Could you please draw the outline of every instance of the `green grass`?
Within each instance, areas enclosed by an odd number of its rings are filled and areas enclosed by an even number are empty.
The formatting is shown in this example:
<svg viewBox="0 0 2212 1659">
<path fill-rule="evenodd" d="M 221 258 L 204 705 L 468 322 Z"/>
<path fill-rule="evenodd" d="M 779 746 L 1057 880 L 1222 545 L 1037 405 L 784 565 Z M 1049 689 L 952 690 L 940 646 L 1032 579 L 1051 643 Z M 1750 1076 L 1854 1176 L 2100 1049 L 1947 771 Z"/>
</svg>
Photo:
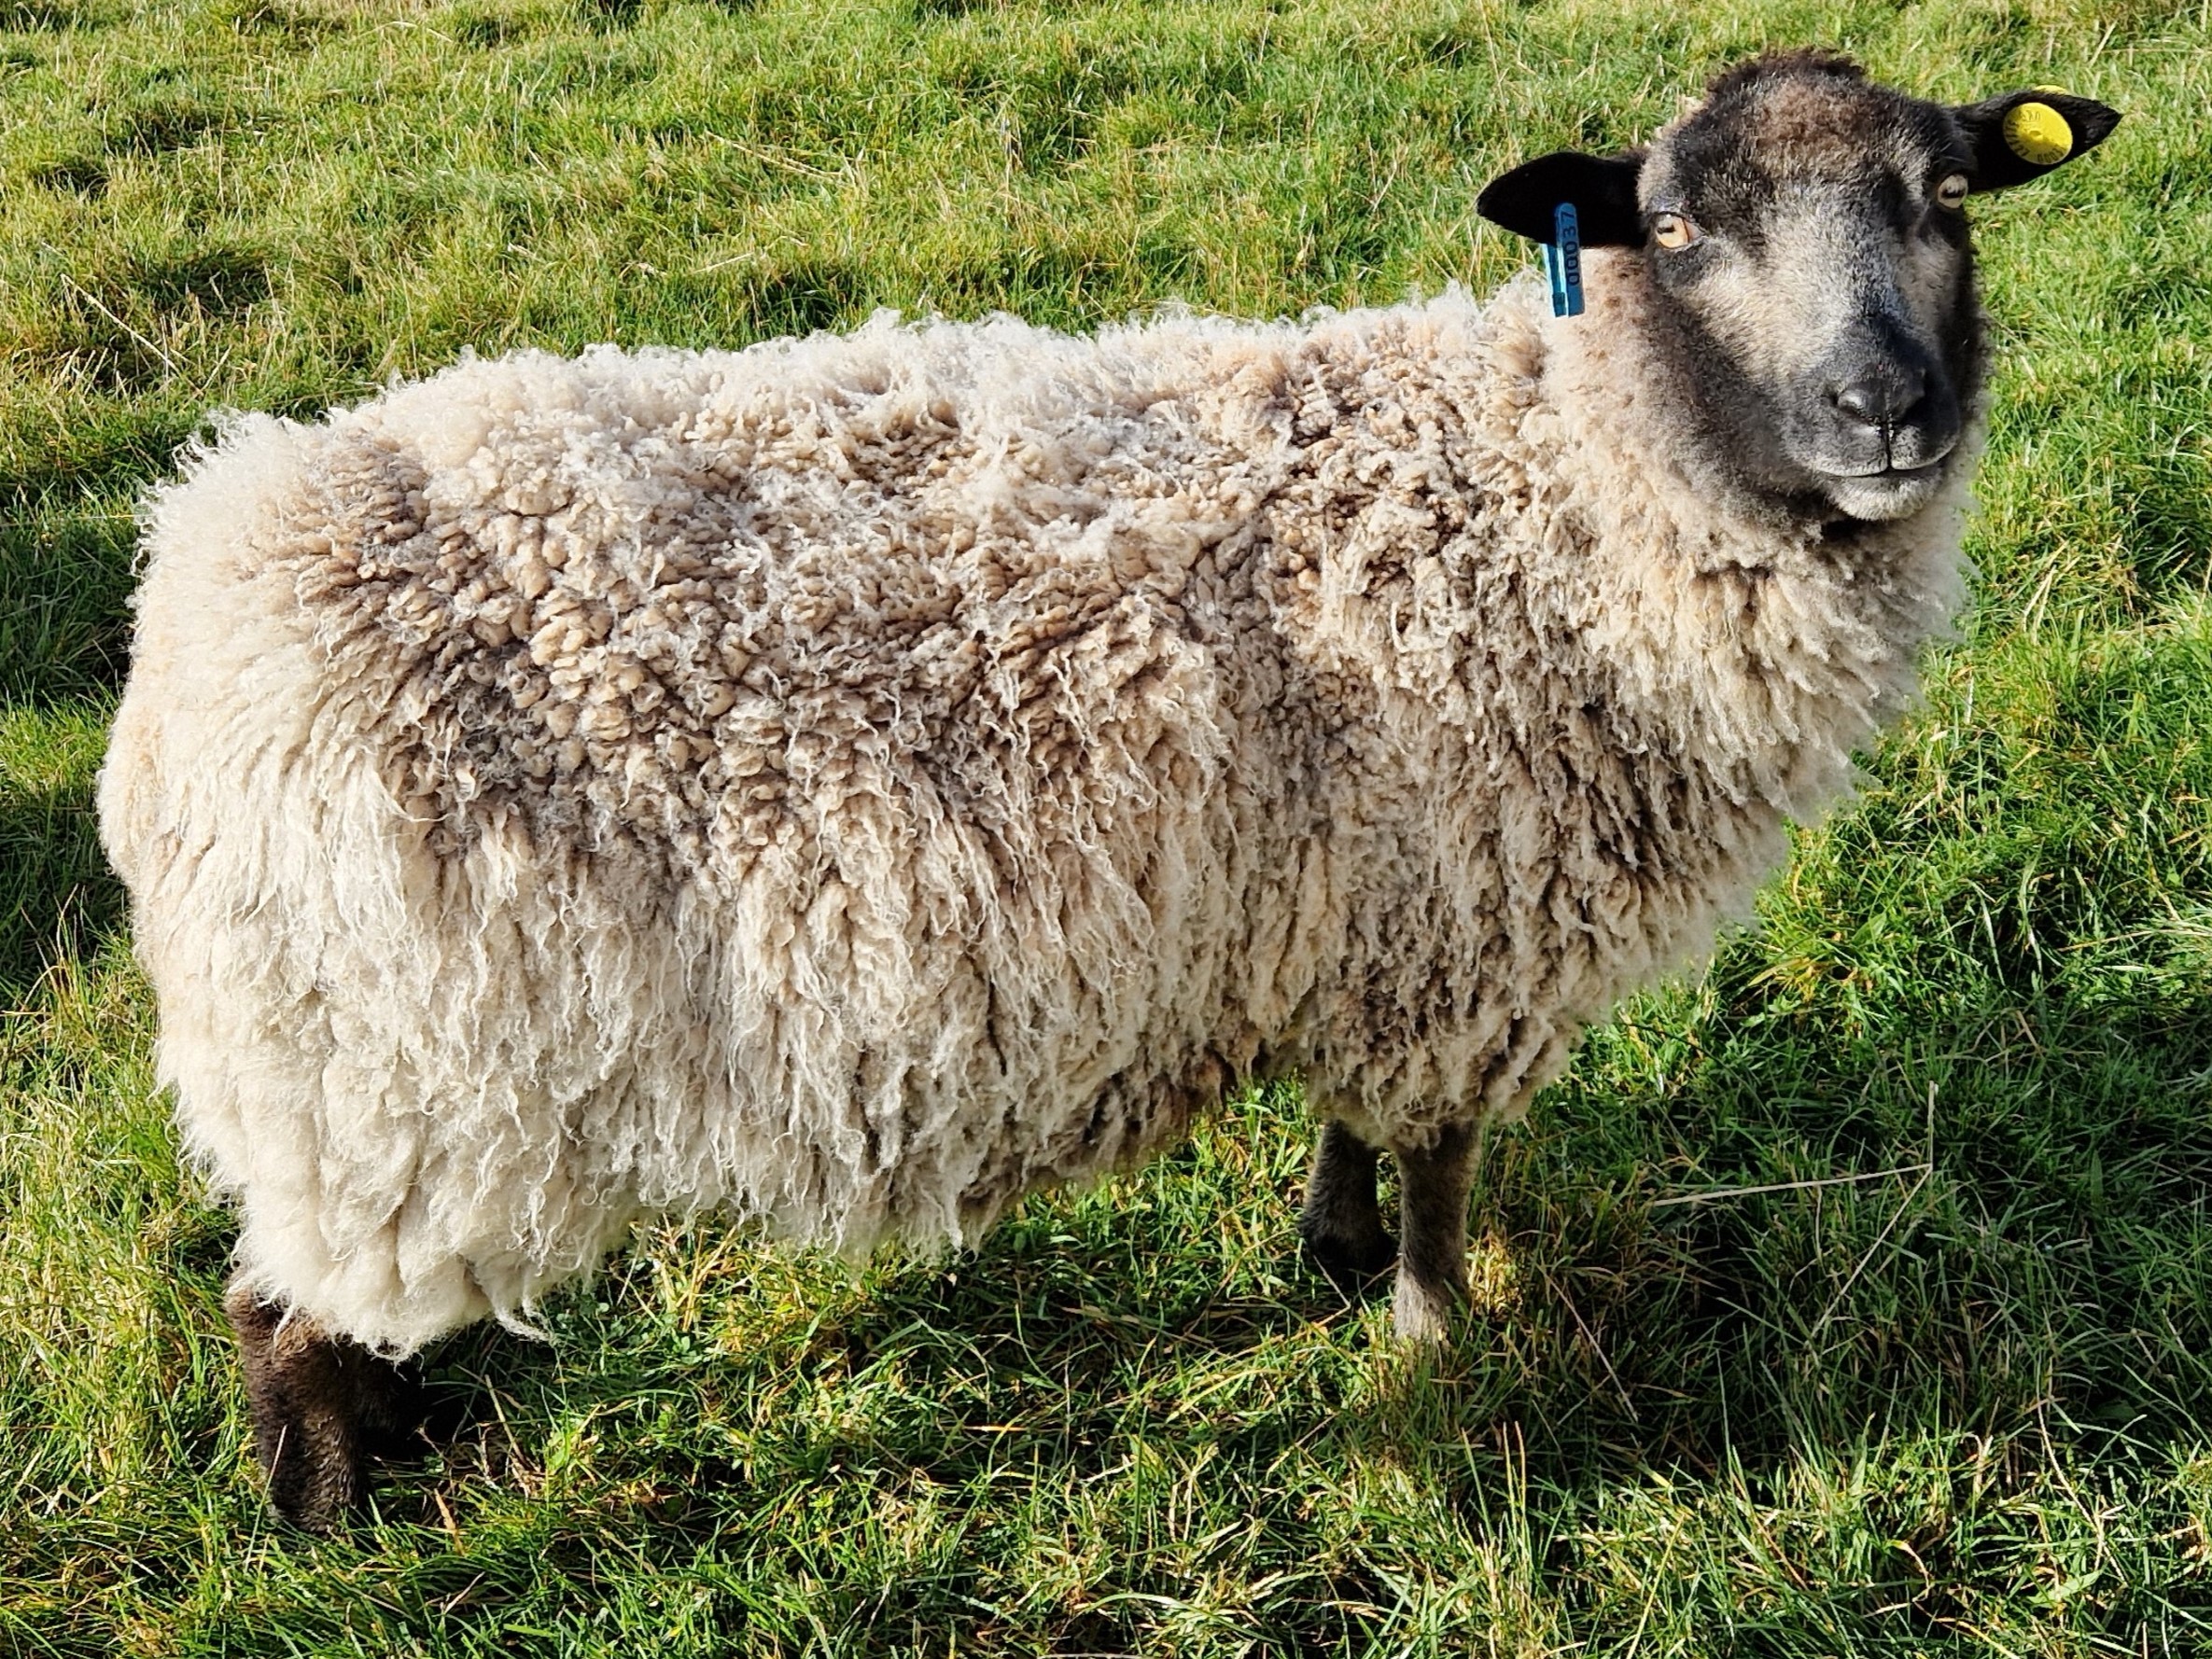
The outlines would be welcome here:
<svg viewBox="0 0 2212 1659">
<path fill-rule="evenodd" d="M 2203 7 L 2082 0 L 1207 0 L 1206 4 L 615 0 L 439 6 L 303 0 L 0 0 L 0 1653 L 1069 1653 L 2149 1654 L 2212 1652 L 2212 33 Z M 1295 1262 L 1292 1206 L 1312 1128 L 1292 1091 L 1238 1099 L 1190 1150 L 1097 1192 L 1030 1203 L 973 1258 L 861 1267 L 763 1252 L 707 1222 L 647 1234 L 602 1279 L 548 1308 L 551 1347 L 474 1331 L 437 1357 L 451 1450 L 383 1489 L 381 1513 L 326 1542 L 281 1533 L 261 1513 L 218 1299 L 230 1229 L 184 1171 L 150 1073 L 151 1011 L 91 830 L 91 788 L 124 657 L 133 499 L 216 404 L 311 412 L 475 347 L 738 342 L 903 307 L 1089 324 L 1169 300 L 1260 314 L 1497 280 L 1523 257 L 1471 214 L 1491 173 L 1543 147 L 1628 142 L 1717 64 L 1766 43 L 1840 43 L 1899 83 L 1953 99 L 2057 80 L 2129 113 L 2098 154 L 1977 212 L 1999 357 L 1973 612 L 1854 808 L 1814 831 L 1708 976 L 1631 1007 L 1491 1156 L 1480 1192 L 1482 1315 L 1439 1362 L 1413 1364 Z M 1683 1203 L 1695 1193 L 1847 1176 L 1877 1178 Z"/>
</svg>

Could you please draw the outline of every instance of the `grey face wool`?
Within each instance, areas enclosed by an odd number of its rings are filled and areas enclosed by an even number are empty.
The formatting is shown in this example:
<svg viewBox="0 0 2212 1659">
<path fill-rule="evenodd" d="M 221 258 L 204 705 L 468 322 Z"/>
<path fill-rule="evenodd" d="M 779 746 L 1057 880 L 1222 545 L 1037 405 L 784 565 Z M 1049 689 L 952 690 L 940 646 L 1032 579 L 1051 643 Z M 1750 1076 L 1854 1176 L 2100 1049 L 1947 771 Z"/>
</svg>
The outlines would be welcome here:
<svg viewBox="0 0 2212 1659">
<path fill-rule="evenodd" d="M 1306 1230 L 1323 1257 L 1385 1258 L 1369 1147 L 1397 1153 L 1408 1196 L 1400 1330 L 1436 1335 L 1459 1282 L 1475 1134 L 1558 1074 L 1584 1027 L 1624 994 L 1698 956 L 1785 852 L 1784 819 L 1816 813 L 1848 786 L 1852 752 L 1911 696 L 1916 652 L 1957 606 L 1967 440 L 1937 458 L 1916 509 L 1859 522 L 1729 472 L 1655 248 L 1592 248 L 1586 316 L 1552 320 L 1537 285 L 1269 326 L 1182 316 L 1073 339 L 1009 320 L 867 328 L 733 353 L 594 352 L 468 362 L 312 425 L 243 416 L 149 504 L 133 671 L 100 788 L 101 819 L 161 1005 L 160 1066 L 192 1152 L 241 1210 L 237 1315 L 264 1416 L 292 1412 L 337 1343 L 400 1355 L 486 1312 L 521 1326 L 533 1296 L 594 1264 L 639 1214 L 721 1206 L 775 1235 L 843 1247 L 973 1240 L 1023 1193 L 1132 1164 L 1170 1142 L 1237 1077 L 1297 1071 L 1331 1130 Z M 348 1500 L 356 1443 L 324 1424 L 302 1492 L 315 1516 Z M 1756 379 L 1772 328 L 1705 336 L 1723 367 Z M 1930 325 L 1978 375 L 1971 292 Z"/>
</svg>

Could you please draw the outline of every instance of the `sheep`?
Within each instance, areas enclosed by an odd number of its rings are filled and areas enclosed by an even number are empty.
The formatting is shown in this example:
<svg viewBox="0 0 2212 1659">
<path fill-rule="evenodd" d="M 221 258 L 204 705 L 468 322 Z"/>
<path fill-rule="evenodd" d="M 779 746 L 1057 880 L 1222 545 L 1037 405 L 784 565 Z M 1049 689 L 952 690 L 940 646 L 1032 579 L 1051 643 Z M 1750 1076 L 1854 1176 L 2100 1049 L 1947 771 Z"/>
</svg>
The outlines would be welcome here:
<svg viewBox="0 0 2212 1659">
<path fill-rule="evenodd" d="M 272 1501 L 295 1521 L 326 1527 L 358 1498 L 374 1438 L 406 1415 L 394 1362 L 485 1314 L 523 1330 L 538 1297 L 595 1265 L 640 1216 L 720 1207 L 774 1237 L 846 1248 L 968 1244 L 1025 1193 L 1127 1167 L 1171 1145 L 1238 1079 L 1298 1074 L 1323 1125 L 1299 1228 L 1324 1271 L 1355 1279 L 1396 1261 L 1395 1331 L 1436 1342 L 1463 1295 L 1467 1208 L 1480 1134 L 1517 1116 L 1620 997 L 1699 958 L 1785 854 L 1785 827 L 1847 790 L 1854 751 L 1912 697 L 1917 652 L 1954 614 L 1984 354 L 1964 198 L 2027 180 L 2103 140 L 2116 113 L 2047 90 L 1948 108 L 1878 86 L 1845 59 L 1800 51 L 1736 66 L 1640 152 L 1531 160 L 1482 191 L 1484 216 L 1541 241 L 1576 206 L 1588 311 L 1554 316 L 1537 282 L 1267 325 L 1179 314 L 1071 337 L 1015 320 L 899 322 L 733 352 L 617 351 L 468 361 L 311 425 L 239 415 L 148 503 L 132 670 L 98 790 L 101 822 L 161 1012 L 158 1061 L 190 1154 L 242 1213 L 231 1312 Z M 1400 1171 L 1401 1242 L 1376 1202 L 1379 1151 Z"/>
</svg>

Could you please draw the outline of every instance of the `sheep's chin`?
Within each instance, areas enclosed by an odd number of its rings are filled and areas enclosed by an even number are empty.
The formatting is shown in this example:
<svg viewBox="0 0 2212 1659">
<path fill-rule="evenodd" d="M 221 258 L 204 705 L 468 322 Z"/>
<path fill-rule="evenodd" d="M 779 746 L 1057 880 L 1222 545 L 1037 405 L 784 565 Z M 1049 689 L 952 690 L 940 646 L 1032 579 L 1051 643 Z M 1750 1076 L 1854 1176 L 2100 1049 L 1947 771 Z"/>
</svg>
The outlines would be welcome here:
<svg viewBox="0 0 2212 1659">
<path fill-rule="evenodd" d="M 1905 519 L 1918 512 L 1933 499 L 1942 483 L 1945 468 L 1941 462 L 1921 467 L 1891 470 L 1862 476 L 1827 475 L 1821 480 L 1821 489 L 1837 509 L 1853 519 L 1880 522 Z"/>
</svg>

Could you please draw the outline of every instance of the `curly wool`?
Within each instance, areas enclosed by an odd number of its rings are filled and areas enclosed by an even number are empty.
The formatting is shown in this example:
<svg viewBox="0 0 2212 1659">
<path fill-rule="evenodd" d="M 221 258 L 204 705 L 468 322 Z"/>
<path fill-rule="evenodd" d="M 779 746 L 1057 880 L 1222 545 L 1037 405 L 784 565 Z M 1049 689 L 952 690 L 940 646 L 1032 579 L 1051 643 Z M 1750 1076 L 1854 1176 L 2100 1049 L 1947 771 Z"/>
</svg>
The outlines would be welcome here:
<svg viewBox="0 0 2212 1659">
<path fill-rule="evenodd" d="M 149 506 L 133 668 L 100 788 L 102 820 L 161 1006 L 159 1060 L 192 1152 L 241 1206 L 247 1281 L 335 1331 L 399 1354 L 489 1311 L 513 1323 L 543 1290 L 593 1265 L 639 1214 L 721 1206 L 781 1236 L 846 1247 L 973 1239 L 1024 1192 L 1125 1166 L 1174 1141 L 1233 1078 L 1301 1069 L 1319 1108 L 1390 1145 L 1425 1146 L 1442 1125 L 1520 1110 L 1611 1002 L 1701 952 L 1785 850 L 1784 828 L 1847 788 L 1851 752 L 1911 694 L 1915 653 L 1958 602 L 1961 486 L 1919 518 L 1843 537 L 1738 516 L 1701 489 L 1684 422 L 1643 356 L 1641 267 L 1593 251 L 1589 315 L 1555 323 L 1537 286 L 1265 326 L 1179 317 L 1070 338 L 1010 320 L 867 328 L 733 353 L 617 352 L 469 362 L 313 425 L 243 417 Z"/>
</svg>

